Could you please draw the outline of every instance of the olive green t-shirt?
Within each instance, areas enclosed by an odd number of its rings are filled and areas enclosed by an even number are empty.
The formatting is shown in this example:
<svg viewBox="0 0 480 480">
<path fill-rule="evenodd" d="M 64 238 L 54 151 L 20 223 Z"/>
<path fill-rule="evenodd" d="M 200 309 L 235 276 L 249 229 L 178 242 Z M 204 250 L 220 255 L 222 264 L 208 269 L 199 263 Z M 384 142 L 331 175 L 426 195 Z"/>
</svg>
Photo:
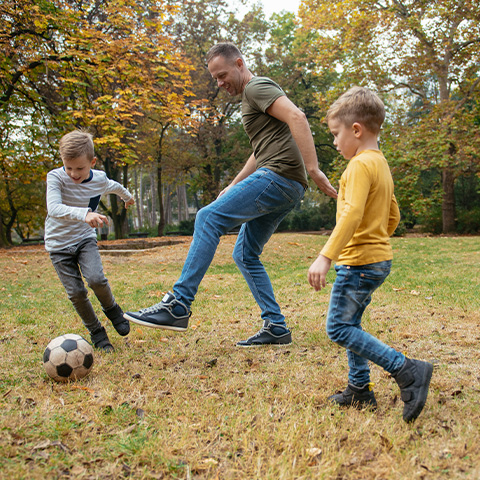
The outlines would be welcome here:
<svg viewBox="0 0 480 480">
<path fill-rule="evenodd" d="M 266 111 L 277 99 L 285 94 L 279 86 L 269 78 L 263 77 L 253 77 L 248 83 L 242 93 L 242 121 L 255 155 L 257 169 L 265 167 L 286 178 L 297 181 L 307 187 L 307 178 L 304 163 L 299 149 L 287 124 L 267 114 Z"/>
</svg>

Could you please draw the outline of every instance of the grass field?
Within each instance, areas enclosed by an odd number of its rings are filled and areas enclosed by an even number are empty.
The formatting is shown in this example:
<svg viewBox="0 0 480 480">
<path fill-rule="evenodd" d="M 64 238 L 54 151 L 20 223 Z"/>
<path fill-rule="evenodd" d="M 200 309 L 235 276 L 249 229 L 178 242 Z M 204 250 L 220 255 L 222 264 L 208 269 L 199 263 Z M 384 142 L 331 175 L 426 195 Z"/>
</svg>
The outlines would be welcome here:
<svg viewBox="0 0 480 480">
<path fill-rule="evenodd" d="M 364 328 L 409 356 L 432 361 L 436 365 L 425 410 L 414 424 L 404 424 L 398 388 L 392 378 L 377 366 L 371 368 L 379 408 L 376 412 L 344 410 L 328 404 L 326 398 L 346 386 L 347 366 L 345 351 L 328 340 L 324 328 L 330 288 L 316 294 L 306 282 L 306 272 L 327 238 L 319 235 L 275 234 L 262 256 L 293 334 L 294 344 L 283 348 L 238 349 L 234 344 L 256 332 L 261 326 L 258 309 L 231 258 L 234 236 L 224 237 L 195 301 L 189 330 L 183 334 L 133 326 L 129 337 L 119 337 L 102 315 L 116 352 L 110 355 L 96 352 L 94 368 L 88 377 L 70 384 L 57 384 L 48 378 L 42 366 L 42 354 L 50 339 L 68 332 L 89 336 L 71 306 L 42 246 L 25 253 L 16 249 L 0 250 L 0 432 L 0 477 L 7 479 L 158 479 L 476 479 L 480 478 L 480 293 L 480 241 L 478 237 L 425 237 L 392 239 L 395 257 L 391 275 L 376 293 L 364 317 Z M 104 267 L 120 306 L 133 310 L 157 303 L 178 277 L 190 242 L 186 237 L 184 243 L 156 248 L 126 256 L 103 255 Z M 92 300 L 97 311 L 102 312 L 97 300 Z"/>
</svg>

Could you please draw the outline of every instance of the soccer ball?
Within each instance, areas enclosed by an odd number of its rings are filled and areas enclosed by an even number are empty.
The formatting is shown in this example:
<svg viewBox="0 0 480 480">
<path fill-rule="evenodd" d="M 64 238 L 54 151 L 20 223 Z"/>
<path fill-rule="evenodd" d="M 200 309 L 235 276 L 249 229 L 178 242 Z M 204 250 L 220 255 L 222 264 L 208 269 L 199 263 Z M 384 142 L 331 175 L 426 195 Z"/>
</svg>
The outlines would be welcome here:
<svg viewBox="0 0 480 480">
<path fill-rule="evenodd" d="M 43 357 L 43 363 L 47 374 L 53 379 L 58 382 L 65 382 L 82 378 L 86 376 L 90 371 L 93 365 L 93 348 L 84 338 L 76 334 L 65 334 L 54 339 L 47 345 Z"/>
</svg>

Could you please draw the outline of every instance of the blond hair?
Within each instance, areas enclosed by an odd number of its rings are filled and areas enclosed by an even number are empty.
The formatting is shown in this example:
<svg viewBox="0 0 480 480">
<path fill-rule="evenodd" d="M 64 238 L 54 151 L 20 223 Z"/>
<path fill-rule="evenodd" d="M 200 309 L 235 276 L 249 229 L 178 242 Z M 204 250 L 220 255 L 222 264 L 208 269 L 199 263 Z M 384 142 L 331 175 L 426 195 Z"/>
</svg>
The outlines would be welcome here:
<svg viewBox="0 0 480 480">
<path fill-rule="evenodd" d="M 76 130 L 64 135 L 59 142 L 59 149 L 62 160 L 71 160 L 85 156 L 91 162 L 95 156 L 94 149 L 93 137 L 90 133 L 79 130 Z"/>
<path fill-rule="evenodd" d="M 372 91 L 366 88 L 355 86 L 343 94 L 332 104 L 327 113 L 326 118 L 327 123 L 331 120 L 337 120 L 346 125 L 349 126 L 356 122 L 360 123 L 373 133 L 378 134 L 385 119 L 385 108 L 381 99 Z"/>
</svg>

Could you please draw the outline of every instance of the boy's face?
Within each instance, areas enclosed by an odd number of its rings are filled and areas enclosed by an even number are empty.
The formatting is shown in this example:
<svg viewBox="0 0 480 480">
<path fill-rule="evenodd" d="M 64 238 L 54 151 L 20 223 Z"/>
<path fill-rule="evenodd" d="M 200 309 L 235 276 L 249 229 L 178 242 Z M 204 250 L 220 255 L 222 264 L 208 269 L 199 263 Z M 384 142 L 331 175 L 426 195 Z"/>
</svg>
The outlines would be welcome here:
<svg viewBox="0 0 480 480">
<path fill-rule="evenodd" d="M 65 171 L 75 184 L 79 184 L 90 177 L 90 170 L 94 167 L 96 162 L 96 158 L 90 161 L 86 156 L 82 156 L 74 159 L 63 159 L 63 162 Z"/>
<path fill-rule="evenodd" d="M 339 153 L 346 159 L 349 160 L 356 155 L 358 146 L 358 139 L 357 132 L 355 128 L 355 124 L 348 126 L 336 119 L 332 119 L 328 122 L 328 126 L 334 138 L 334 145 Z"/>
</svg>

